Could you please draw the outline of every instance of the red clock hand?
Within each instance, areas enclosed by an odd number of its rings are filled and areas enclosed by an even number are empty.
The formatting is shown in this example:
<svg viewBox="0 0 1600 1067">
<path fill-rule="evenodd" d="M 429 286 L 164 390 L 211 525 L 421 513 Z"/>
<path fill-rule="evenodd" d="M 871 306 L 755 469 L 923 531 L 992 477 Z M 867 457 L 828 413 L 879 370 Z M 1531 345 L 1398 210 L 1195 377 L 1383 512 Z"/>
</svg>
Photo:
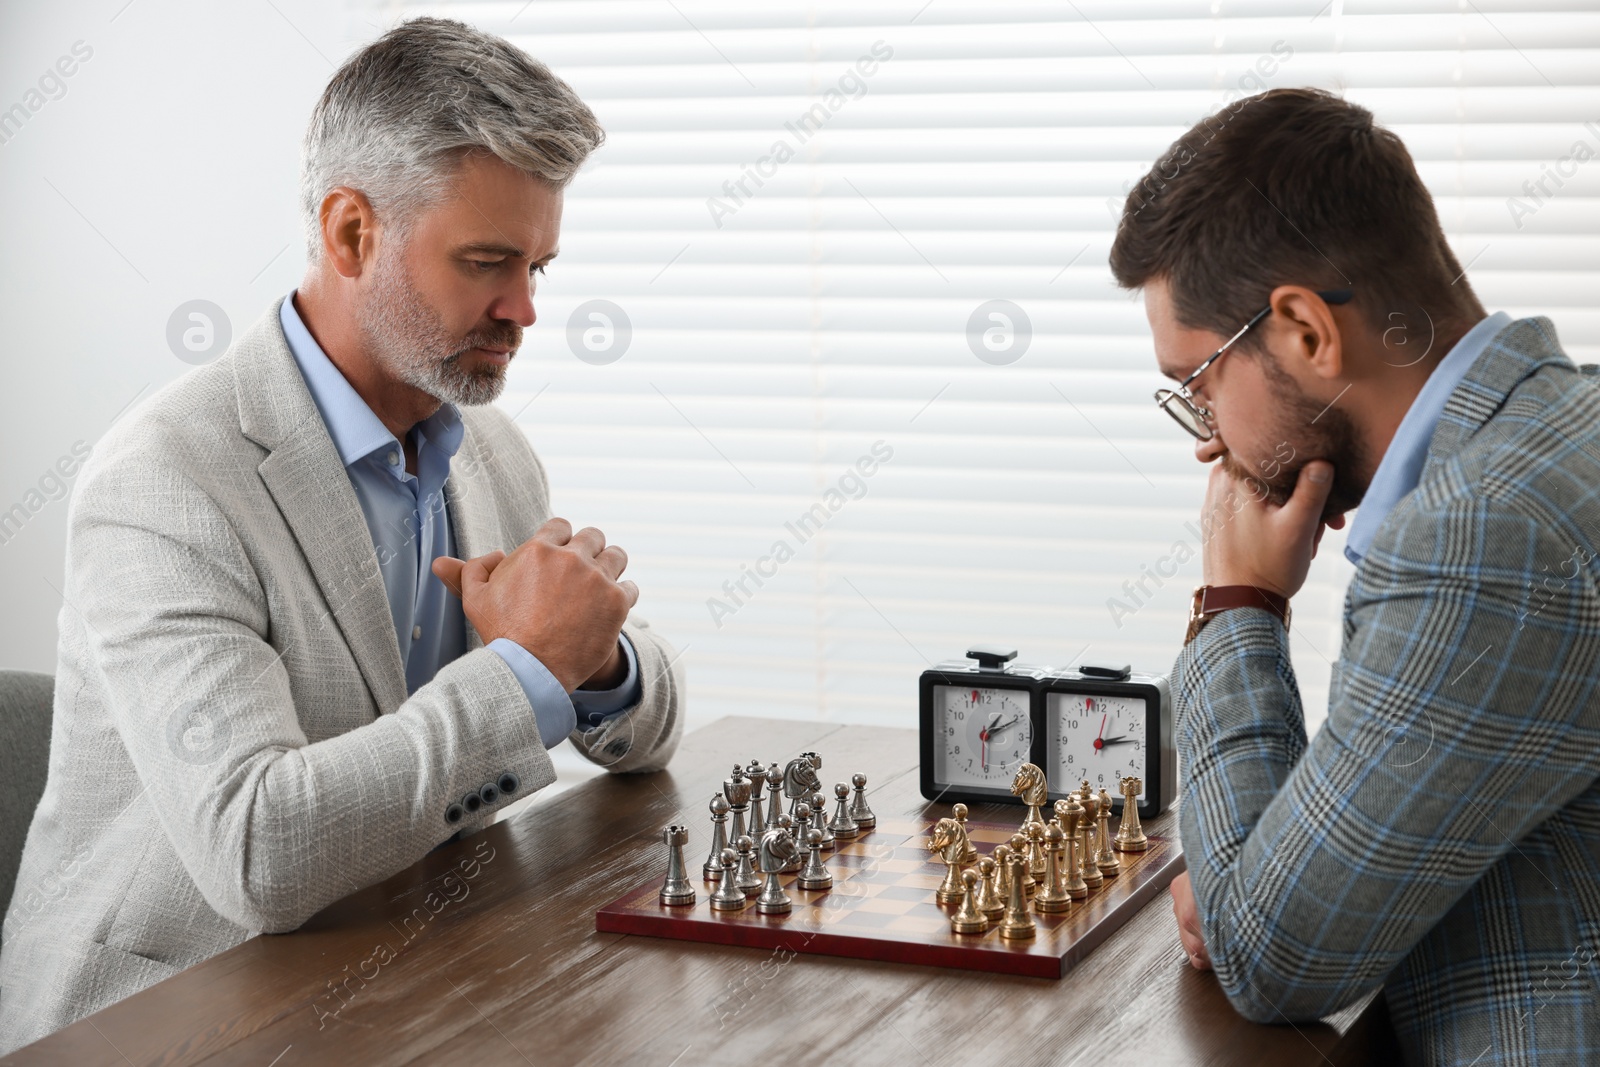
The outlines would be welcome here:
<svg viewBox="0 0 1600 1067">
<path fill-rule="evenodd" d="M 981 763 L 983 771 L 986 773 L 988 769 L 987 758 L 987 743 L 989 736 L 988 729 L 980 730 L 981 754 Z"/>
<path fill-rule="evenodd" d="M 1103 739 L 1103 732 L 1107 717 L 1107 714 L 1103 714 L 1101 727 L 1094 742 L 1094 746 L 1097 751 L 1102 750 L 1104 746 Z"/>
</svg>

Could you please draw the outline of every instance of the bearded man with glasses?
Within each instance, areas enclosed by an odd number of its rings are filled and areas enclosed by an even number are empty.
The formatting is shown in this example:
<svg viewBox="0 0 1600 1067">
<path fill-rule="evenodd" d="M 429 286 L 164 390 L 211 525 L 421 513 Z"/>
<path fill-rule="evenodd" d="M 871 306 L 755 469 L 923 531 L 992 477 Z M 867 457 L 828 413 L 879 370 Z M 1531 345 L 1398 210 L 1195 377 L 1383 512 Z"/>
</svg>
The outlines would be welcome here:
<svg viewBox="0 0 1600 1067">
<path fill-rule="evenodd" d="M 1181 938 L 1193 967 L 1213 970 L 1236 1010 L 1259 1022 L 1317 1020 L 1382 988 L 1407 1063 L 1583 1063 L 1600 1057 L 1600 574 L 1600 475 L 1598 367 L 1573 365 L 1548 319 L 1487 315 L 1445 239 L 1432 202 L 1403 143 L 1364 109 L 1317 90 L 1290 89 L 1243 99 L 1179 138 L 1128 199 L 1110 258 L 1119 285 L 1143 291 L 1160 371 L 1178 384 L 1155 400 L 1194 440 L 1196 458 L 1211 465 L 1206 511 L 1204 572 L 1172 678 L 1181 772 L 1180 828 L 1190 870 L 1171 889 Z M 1346 597 L 1343 634 L 1325 726 L 1308 741 L 1288 643 L 1289 608 L 1326 528 L 1341 528 L 1356 505 L 1344 552 L 1358 567 Z"/>
</svg>

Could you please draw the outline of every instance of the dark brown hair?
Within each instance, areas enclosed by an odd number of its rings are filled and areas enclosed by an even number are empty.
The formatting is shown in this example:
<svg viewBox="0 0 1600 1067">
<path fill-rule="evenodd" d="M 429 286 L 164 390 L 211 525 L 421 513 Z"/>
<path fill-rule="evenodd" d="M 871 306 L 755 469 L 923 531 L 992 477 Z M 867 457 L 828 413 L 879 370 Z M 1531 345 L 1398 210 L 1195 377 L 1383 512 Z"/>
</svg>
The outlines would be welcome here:
<svg viewBox="0 0 1600 1067">
<path fill-rule="evenodd" d="M 1370 111 L 1318 89 L 1277 89 L 1239 100 L 1201 121 L 1176 141 L 1127 196 L 1110 256 L 1111 269 L 1122 288 L 1141 288 L 1157 278 L 1166 280 L 1178 322 L 1229 336 L 1265 305 L 1275 286 L 1292 283 L 1320 290 L 1350 288 L 1371 325 L 1387 328 L 1397 311 L 1410 327 L 1421 309 L 1440 334 L 1467 329 L 1483 312 L 1443 234 L 1432 201 L 1399 137 L 1375 123 Z"/>
</svg>

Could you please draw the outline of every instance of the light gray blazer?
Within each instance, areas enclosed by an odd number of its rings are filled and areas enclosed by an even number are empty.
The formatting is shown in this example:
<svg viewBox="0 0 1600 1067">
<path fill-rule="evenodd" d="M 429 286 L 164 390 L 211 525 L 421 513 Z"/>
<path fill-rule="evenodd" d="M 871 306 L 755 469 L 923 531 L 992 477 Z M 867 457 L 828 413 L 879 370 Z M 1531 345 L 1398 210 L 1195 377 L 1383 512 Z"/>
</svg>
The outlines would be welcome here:
<svg viewBox="0 0 1600 1067">
<path fill-rule="evenodd" d="M 410 698 L 374 547 L 351 484 L 281 332 L 278 301 L 224 356 L 169 385 L 121 419 L 95 446 L 71 497 L 48 783 L 30 827 L 0 952 L 0 1054 L 12 1050 L 264 931 L 290 931 L 332 902 L 406 868 L 458 830 L 468 835 L 492 821 L 495 805 L 447 822 L 449 805 L 510 772 L 519 798 L 555 779 L 532 709 L 511 669 L 467 623 L 468 651 Z M 488 406 L 462 408 L 466 432 L 444 490 L 461 557 L 515 548 L 550 516 L 546 475 L 525 437 L 503 412 Z M 643 701 L 599 731 L 569 738 L 584 755 L 614 771 L 649 771 L 666 764 L 682 736 L 684 674 L 671 647 L 637 617 L 624 628 L 637 651 Z"/>
</svg>

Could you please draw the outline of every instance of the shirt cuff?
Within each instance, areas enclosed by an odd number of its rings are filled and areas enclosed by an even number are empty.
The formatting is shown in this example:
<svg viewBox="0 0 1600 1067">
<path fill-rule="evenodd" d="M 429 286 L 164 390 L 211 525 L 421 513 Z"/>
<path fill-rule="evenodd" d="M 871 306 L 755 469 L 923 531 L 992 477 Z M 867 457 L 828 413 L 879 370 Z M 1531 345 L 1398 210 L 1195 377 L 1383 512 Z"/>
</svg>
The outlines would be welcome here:
<svg viewBox="0 0 1600 1067">
<path fill-rule="evenodd" d="M 521 686 L 533 710 L 541 739 L 547 750 L 564 741 L 576 726 L 576 718 L 573 702 L 558 681 L 538 659 L 516 642 L 504 637 L 494 639 L 487 647 L 497 653 L 510 667 Z"/>
<path fill-rule="evenodd" d="M 618 640 L 628 667 L 624 680 L 615 688 L 608 690 L 575 690 L 569 695 L 579 724 L 588 727 L 598 726 L 601 722 L 639 703 L 642 698 L 642 686 L 640 682 L 636 654 L 629 638 L 624 633 Z"/>
</svg>

